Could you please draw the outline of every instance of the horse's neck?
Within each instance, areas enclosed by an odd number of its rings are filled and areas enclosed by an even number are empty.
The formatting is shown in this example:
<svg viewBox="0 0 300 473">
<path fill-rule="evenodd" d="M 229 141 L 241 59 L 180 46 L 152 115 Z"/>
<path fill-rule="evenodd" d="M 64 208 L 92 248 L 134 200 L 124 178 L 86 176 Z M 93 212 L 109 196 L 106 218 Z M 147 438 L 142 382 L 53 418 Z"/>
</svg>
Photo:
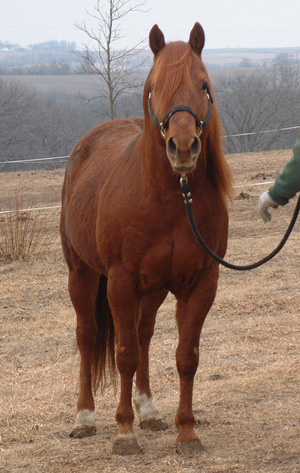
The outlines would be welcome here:
<svg viewBox="0 0 300 473">
<path fill-rule="evenodd" d="M 148 192 L 161 192 L 170 191 L 174 184 L 174 175 L 164 147 L 161 140 L 160 136 L 154 135 L 150 136 L 145 133 L 143 147 L 142 180 Z"/>
</svg>

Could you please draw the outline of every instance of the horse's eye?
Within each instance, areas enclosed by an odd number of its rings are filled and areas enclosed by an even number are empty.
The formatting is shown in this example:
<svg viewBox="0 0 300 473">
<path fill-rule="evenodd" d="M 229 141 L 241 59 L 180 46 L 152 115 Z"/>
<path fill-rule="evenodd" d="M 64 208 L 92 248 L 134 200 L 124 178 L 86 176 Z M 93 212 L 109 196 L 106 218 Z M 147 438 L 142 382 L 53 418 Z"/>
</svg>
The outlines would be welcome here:
<svg viewBox="0 0 300 473">
<path fill-rule="evenodd" d="M 209 86 L 208 81 L 204 81 L 202 86 L 202 90 L 204 91 L 208 89 Z"/>
</svg>

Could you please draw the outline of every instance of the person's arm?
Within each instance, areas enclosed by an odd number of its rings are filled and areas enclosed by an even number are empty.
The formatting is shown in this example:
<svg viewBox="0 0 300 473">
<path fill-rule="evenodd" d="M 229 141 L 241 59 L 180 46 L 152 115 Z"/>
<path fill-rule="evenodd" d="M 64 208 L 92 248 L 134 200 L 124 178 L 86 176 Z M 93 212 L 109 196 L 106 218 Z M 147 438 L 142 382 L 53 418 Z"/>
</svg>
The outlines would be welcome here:
<svg viewBox="0 0 300 473">
<path fill-rule="evenodd" d="M 271 207 L 275 208 L 279 205 L 286 205 L 290 198 L 294 197 L 296 193 L 300 191 L 300 139 L 298 139 L 293 149 L 293 156 L 286 165 L 281 173 L 277 177 L 273 186 L 267 191 L 261 194 L 258 206 L 258 212 L 261 218 L 266 222 L 271 220 L 271 215 L 268 209 Z"/>
</svg>

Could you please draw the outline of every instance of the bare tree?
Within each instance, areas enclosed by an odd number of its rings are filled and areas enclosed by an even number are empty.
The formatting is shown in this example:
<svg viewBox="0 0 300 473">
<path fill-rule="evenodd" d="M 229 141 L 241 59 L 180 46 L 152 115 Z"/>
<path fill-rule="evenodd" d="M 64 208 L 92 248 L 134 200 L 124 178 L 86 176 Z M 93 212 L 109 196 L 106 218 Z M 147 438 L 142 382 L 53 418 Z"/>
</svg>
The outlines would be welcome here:
<svg viewBox="0 0 300 473">
<path fill-rule="evenodd" d="M 218 93 L 220 109 L 229 147 L 231 152 L 259 151 L 265 149 L 273 149 L 290 146 L 294 139 L 290 139 L 287 133 L 282 133 L 280 129 L 299 125 L 300 77 L 300 67 L 285 65 L 279 66 L 275 65 L 269 68 L 257 69 L 252 73 L 238 74 L 234 76 L 221 79 L 215 86 Z"/>
<path fill-rule="evenodd" d="M 94 106 L 87 107 L 86 104 L 68 100 L 63 96 L 51 94 L 47 95 L 29 89 L 16 80 L 12 81 L 8 78 L 0 79 L 0 172 L 40 168 L 40 166 L 57 166 L 63 161 L 25 163 L 28 158 L 32 159 L 46 157 L 52 157 L 70 154 L 76 143 L 81 136 L 98 123 L 99 113 Z M 26 160 L 21 164 L 10 161 Z M 7 165 L 6 161 L 12 162 Z"/>
<path fill-rule="evenodd" d="M 79 57 L 82 67 L 85 72 L 98 75 L 100 80 L 97 89 L 97 94 L 94 98 L 101 98 L 105 97 L 109 105 L 109 117 L 113 120 L 116 116 L 116 104 L 121 95 L 136 93 L 137 89 L 140 85 L 135 74 L 144 63 L 144 59 L 139 60 L 137 57 L 143 47 L 144 41 L 141 41 L 132 47 L 120 49 L 114 48 L 117 41 L 123 38 L 120 27 L 120 20 L 130 13 L 137 11 L 146 11 L 142 9 L 146 4 L 146 0 L 106 0 L 98 1 L 94 13 L 87 12 L 89 16 L 96 20 L 97 29 L 89 28 L 85 21 L 80 24 L 76 23 L 75 26 L 80 30 L 86 34 L 89 40 L 84 46 L 84 50 L 74 52 Z M 94 46 L 89 46 L 91 41 Z"/>
<path fill-rule="evenodd" d="M 35 93 L 22 86 L 17 81 L 9 82 L 2 79 L 0 81 L 0 161 L 4 161 L 17 155 L 17 151 L 23 147 L 27 140 L 31 142 L 34 130 L 34 126 L 32 118 L 34 114 L 33 109 L 35 101 Z"/>
</svg>

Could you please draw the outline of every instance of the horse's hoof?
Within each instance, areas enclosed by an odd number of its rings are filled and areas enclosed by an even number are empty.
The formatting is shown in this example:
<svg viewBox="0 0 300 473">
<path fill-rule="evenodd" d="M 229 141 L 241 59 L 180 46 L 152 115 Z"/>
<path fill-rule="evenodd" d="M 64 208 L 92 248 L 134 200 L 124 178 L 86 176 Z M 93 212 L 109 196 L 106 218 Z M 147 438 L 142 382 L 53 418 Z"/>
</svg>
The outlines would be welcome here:
<svg viewBox="0 0 300 473">
<path fill-rule="evenodd" d="M 203 452 L 204 448 L 199 439 L 192 439 L 192 440 L 180 442 L 176 443 L 176 451 L 178 454 L 191 455 Z"/>
<path fill-rule="evenodd" d="M 169 426 L 160 419 L 147 419 L 142 421 L 141 421 L 139 425 L 141 429 L 145 430 L 160 431 L 166 430 L 168 427 Z"/>
<path fill-rule="evenodd" d="M 121 455 L 129 455 L 138 454 L 142 452 L 142 451 L 135 436 L 133 437 L 126 438 L 126 436 L 117 438 L 114 440 L 113 447 L 112 453 L 114 454 Z"/>
<path fill-rule="evenodd" d="M 72 432 L 70 434 L 70 438 L 76 439 L 80 439 L 86 437 L 88 437 L 96 435 L 96 428 L 95 426 L 87 425 L 81 425 L 83 426 L 78 426 L 74 428 Z"/>
</svg>

